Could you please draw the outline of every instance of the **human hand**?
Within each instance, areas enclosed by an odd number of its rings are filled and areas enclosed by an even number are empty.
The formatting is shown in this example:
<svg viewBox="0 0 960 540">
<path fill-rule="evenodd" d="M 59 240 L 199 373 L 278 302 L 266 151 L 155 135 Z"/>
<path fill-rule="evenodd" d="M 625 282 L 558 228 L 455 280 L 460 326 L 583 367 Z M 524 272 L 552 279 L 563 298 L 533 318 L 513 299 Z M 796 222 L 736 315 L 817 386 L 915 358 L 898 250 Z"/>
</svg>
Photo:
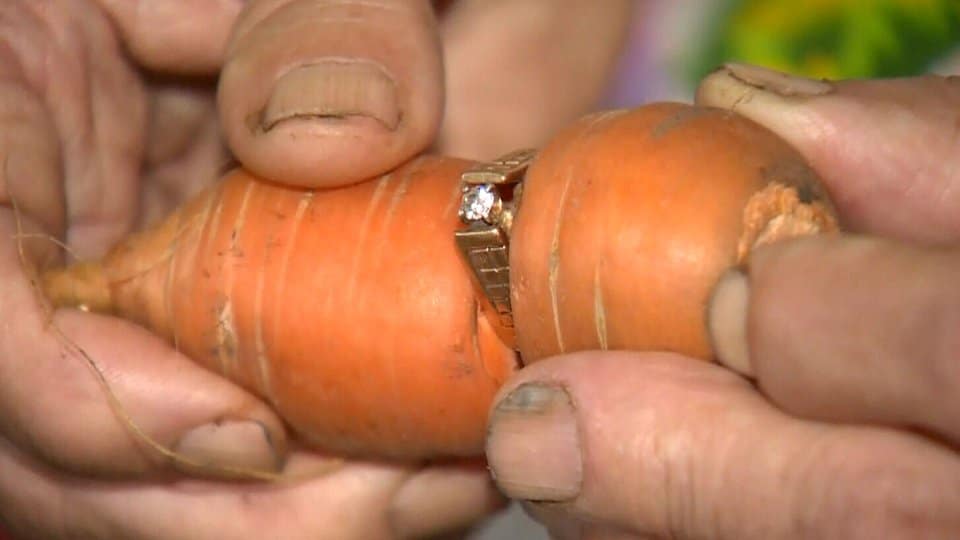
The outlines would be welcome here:
<svg viewBox="0 0 960 540">
<path fill-rule="evenodd" d="M 648 537 L 693 538 L 956 538 L 960 533 L 960 425 L 956 420 L 960 380 L 958 369 L 960 237 L 960 79 L 933 77 L 880 81 L 813 82 L 745 66 L 728 66 L 702 81 L 697 102 L 734 110 L 771 128 L 802 151 L 821 174 L 850 233 L 831 237 L 812 237 L 759 249 L 743 272 L 731 272 L 717 285 L 707 319 L 721 362 L 753 379 L 753 383 L 721 366 L 666 353 L 588 352 L 542 361 L 525 368 L 503 390 L 491 424 L 487 456 L 500 488 L 510 497 L 527 501 L 526 508 L 558 538 L 621 539 Z"/>
<path fill-rule="evenodd" d="M 484 470 L 453 465 L 409 466 L 354 462 L 311 480 L 263 485 L 186 478 L 168 458 L 143 443 L 148 438 L 192 460 L 213 466 L 298 476 L 323 466 L 327 457 L 298 448 L 270 408 L 248 392 L 196 366 L 165 343 L 129 322 L 71 310 L 51 312 L 43 307 L 29 269 L 57 259 L 56 239 L 63 240 L 78 257 L 97 257 L 122 235 L 160 216 L 219 175 L 230 154 L 259 174 L 308 186 L 361 180 L 395 166 L 439 139 L 443 150 L 463 154 L 500 151 L 496 144 L 528 145 L 586 107 L 599 91 L 617 48 L 616 30 L 597 41 L 591 27 L 617 28 L 628 2 L 611 2 L 599 10 L 579 2 L 447 2 L 438 21 L 429 2 L 417 0 L 346 1 L 232 0 L 137 2 L 118 0 L 11 0 L 0 5 L 0 171 L 0 296 L 7 319 L 0 329 L 0 525 L 25 538 L 93 537 L 98 538 L 365 538 L 419 537 L 466 526 L 501 505 Z M 504 54 L 523 43 L 525 53 L 577 46 L 586 39 L 586 75 L 565 59 L 532 67 Z M 497 67 L 494 84 L 525 84 L 515 98 L 469 108 L 477 81 Z M 577 73 L 572 93 L 520 117 L 524 102 L 571 73 Z M 123 410 L 115 410 L 92 372 L 72 343 L 98 364 Z M 473 126 L 481 109 L 488 119 L 506 117 L 521 127 L 496 140 L 504 124 Z M 450 94 L 450 121 L 441 123 L 445 82 Z M 455 63 L 443 79 L 441 47 Z M 117 413 L 124 412 L 143 434 L 137 436 Z M 488 42 L 503 47 L 480 57 Z M 290 69 L 305 62 L 319 68 Z"/>
</svg>

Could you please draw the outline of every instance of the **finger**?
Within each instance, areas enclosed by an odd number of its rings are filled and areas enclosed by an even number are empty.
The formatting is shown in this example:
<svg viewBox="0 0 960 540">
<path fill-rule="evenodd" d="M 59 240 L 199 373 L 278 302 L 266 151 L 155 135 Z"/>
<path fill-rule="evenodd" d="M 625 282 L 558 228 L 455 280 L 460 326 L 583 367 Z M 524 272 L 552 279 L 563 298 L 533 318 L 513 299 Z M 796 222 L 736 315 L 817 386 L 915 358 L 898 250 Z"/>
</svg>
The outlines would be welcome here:
<svg viewBox="0 0 960 540">
<path fill-rule="evenodd" d="M 31 88 L 19 63 L 19 59 L 13 50 L 0 42 L 0 154 L 2 161 L 0 168 L 0 204 L 7 206 L 16 205 L 21 212 L 34 218 L 52 234 L 61 234 L 65 226 L 64 218 L 65 208 L 64 194 L 60 180 L 61 156 L 54 124 L 41 98 Z"/>
<path fill-rule="evenodd" d="M 578 0 L 529 0 L 517 1 L 459 0 L 443 13 L 442 30 L 448 98 L 438 148 L 444 153 L 476 159 L 490 159 L 517 148 L 538 147 L 559 129 L 597 105 L 610 81 L 626 37 L 634 2 L 623 0 L 606 0 L 602 2 L 585 2 Z"/>
<path fill-rule="evenodd" d="M 11 212 L 5 210 L 0 216 L 0 236 L 8 240 L 0 242 L 0 294 L 6 311 L 18 314 L 0 327 L 0 434 L 52 464 L 72 471 L 108 476 L 154 476 L 170 469 L 172 458 L 151 443 L 173 451 L 186 460 L 191 472 L 217 472 L 226 467 L 272 472 L 281 466 L 286 446 L 283 425 L 268 407 L 246 392 L 194 364 L 147 331 L 118 319 L 65 310 L 49 315 L 39 307 L 37 284 L 26 276 L 18 253 L 17 226 Z M 91 363 L 95 363 L 107 386 L 102 386 Z M 39 238 L 22 242 L 41 243 Z"/>
<path fill-rule="evenodd" d="M 33 137 L 5 148 L 10 175 L 17 174 L 14 182 L 28 187 L 19 191 L 37 193 L 29 196 L 48 200 L 46 213 L 58 215 L 53 232 L 59 233 L 64 224 L 68 225 L 66 237 L 76 252 L 82 256 L 97 255 L 132 226 L 137 201 L 139 165 L 144 119 L 141 86 L 118 43 L 107 18 L 87 2 L 60 2 L 41 8 L 29 1 L 0 2 L 0 40 L 6 46 L 2 78 L 18 89 L 5 105 L 15 113 L 3 120 L 16 129 L 16 117 L 25 114 L 38 125 L 26 132 Z M 7 144 L 19 136 L 19 131 L 11 131 Z M 35 166 L 37 174 L 24 168 L 24 163 Z M 60 215 L 65 198 L 67 217 Z M 47 224 L 52 217 L 37 216 Z M 50 150 L 54 144 L 60 155 Z"/>
<path fill-rule="evenodd" d="M 950 452 L 917 436 L 880 429 L 824 425 L 793 419 L 776 410 L 738 376 L 716 365 L 668 354 L 621 353 L 583 353 L 540 362 L 527 367 L 506 387 L 492 416 L 487 456 L 499 487 L 509 496 L 564 508 L 572 515 L 597 526 L 618 527 L 643 535 L 677 538 L 745 538 L 950 537 L 960 531 L 960 461 Z"/>
<path fill-rule="evenodd" d="M 523 506 L 528 514 L 543 525 L 547 530 L 552 540 L 651 540 L 662 537 L 650 535 L 641 535 L 623 528 L 600 523 L 592 522 L 588 519 L 582 520 L 578 519 L 572 515 L 567 505 L 556 505 L 536 503 L 528 503 Z"/>
<path fill-rule="evenodd" d="M 960 408 L 958 352 L 960 348 L 960 292 L 955 285 L 960 268 L 960 251 L 953 249 L 932 249 L 872 238 L 842 237 L 806 239 L 760 250 L 751 257 L 748 274 L 733 272 L 719 283 L 709 313 L 710 326 L 720 361 L 756 378 L 759 386 L 773 401 L 791 413 L 826 420 L 882 423 L 922 427 L 960 444 L 960 425 L 955 414 Z"/>
<path fill-rule="evenodd" d="M 568 508 L 564 505 L 543 504 L 535 502 L 526 502 L 521 504 L 526 514 L 539 523 L 546 529 L 551 540 L 581 540 L 584 534 L 585 524 L 570 513 Z"/>
<path fill-rule="evenodd" d="M 440 50 L 432 8 L 425 0 L 336 1 L 330 0 L 259 0 L 250 3 L 235 29 L 220 82 L 218 107 L 228 143 L 240 162 L 258 175 L 304 186 L 328 186 L 360 181 L 388 171 L 426 147 L 434 137 L 441 116 L 443 96 Z"/>
<path fill-rule="evenodd" d="M 292 483 L 217 483 L 181 480 L 175 483 L 123 483 L 76 478 L 50 469 L 0 441 L 0 510 L 12 523 L 14 532 L 23 531 L 25 538 L 116 538 L 200 540 L 208 539 L 239 540 L 262 537 L 295 540 L 321 538 L 352 539 L 371 538 L 393 539 L 383 507 L 409 474 L 406 470 L 380 465 L 352 465 L 332 473 L 321 474 L 312 480 Z M 315 461 L 313 457 L 294 454 L 290 461 Z"/>
<path fill-rule="evenodd" d="M 578 540 L 656 540 L 656 536 L 642 536 L 620 529 L 609 527 L 590 525 L 586 525 Z"/>
<path fill-rule="evenodd" d="M 220 68 L 231 28 L 243 6 L 243 0 L 169 0 L 162 2 L 151 0 L 96 0 L 109 13 L 120 32 L 124 42 L 131 55 L 144 67 L 163 72 L 182 74 L 213 74 Z"/>
<path fill-rule="evenodd" d="M 484 517 L 504 507 L 506 502 L 494 486 L 485 467 L 480 466 L 436 465 L 418 472 L 406 480 L 394 496 L 388 510 L 391 527 L 397 537 L 405 539 L 420 538 L 434 538 L 440 535 L 461 531 L 480 521 Z"/>
<path fill-rule="evenodd" d="M 809 160 L 825 181 L 847 225 L 853 229 L 913 240 L 942 242 L 960 239 L 960 170 L 957 166 L 960 150 L 956 112 L 960 106 L 960 78 L 932 76 L 906 79 L 828 82 L 799 79 L 752 66 L 729 65 L 706 77 L 697 92 L 697 103 L 731 109 L 768 127 L 796 146 Z"/>
<path fill-rule="evenodd" d="M 570 515 L 568 507 L 565 505 L 554 507 L 534 503 L 529 505 L 528 513 L 544 526 L 547 530 L 551 540 L 657 540 L 664 537 L 656 535 L 639 534 L 623 528 L 594 523 L 587 520 L 577 520 Z"/>
<path fill-rule="evenodd" d="M 338 470 L 296 482 L 275 484 L 214 483 L 203 481 L 181 481 L 175 484 L 140 484 L 79 480 L 50 470 L 0 441 L 0 515 L 5 515 L 26 538 L 51 537 L 140 538 L 217 539 L 281 538 L 288 540 L 325 538 L 350 540 L 427 538 L 442 533 L 445 527 L 463 525 L 457 520 L 478 519 L 490 511 L 493 490 L 485 470 L 426 469 L 419 473 L 405 467 L 368 463 L 351 463 Z M 399 497 L 408 497 L 403 511 L 416 511 L 425 522 L 414 531 L 396 530 L 396 502 Z M 308 454 L 292 454 L 289 467 L 307 471 L 324 459 Z M 445 508 L 430 499 L 430 494 L 440 498 L 451 497 L 460 504 L 470 500 L 478 505 L 467 513 L 464 508 Z M 433 512 L 451 510 L 450 516 L 442 517 Z"/>
</svg>

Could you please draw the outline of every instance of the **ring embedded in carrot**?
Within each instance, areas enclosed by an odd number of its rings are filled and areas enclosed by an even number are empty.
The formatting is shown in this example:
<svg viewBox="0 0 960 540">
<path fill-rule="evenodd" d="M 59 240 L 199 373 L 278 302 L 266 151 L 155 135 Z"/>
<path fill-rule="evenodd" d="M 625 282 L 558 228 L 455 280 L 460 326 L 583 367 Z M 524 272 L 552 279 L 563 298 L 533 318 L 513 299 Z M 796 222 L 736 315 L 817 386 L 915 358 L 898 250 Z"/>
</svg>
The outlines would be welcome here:
<svg viewBox="0 0 960 540">
<path fill-rule="evenodd" d="M 251 389 L 270 402 L 307 443 L 338 453 L 408 459 L 476 455 L 482 451 L 488 408 L 497 389 L 517 367 L 516 354 L 501 343 L 478 305 L 467 271 L 454 246 L 460 174 L 469 163 L 455 159 L 422 157 L 379 179 L 343 188 L 311 191 L 281 186 L 237 170 L 153 229 L 127 238 L 102 261 L 49 272 L 43 277 L 46 293 L 56 306 L 80 305 L 130 318 L 164 336 L 188 356 Z M 704 319 L 710 290 L 725 269 L 745 262 L 753 247 L 790 236 L 836 230 L 833 210 L 816 177 L 796 151 L 765 128 L 729 112 L 677 104 L 658 104 L 588 117 L 562 133 L 539 154 L 528 173 L 511 235 L 511 295 L 518 347 L 525 362 L 580 349 L 670 350 L 709 359 L 711 355 Z"/>
</svg>

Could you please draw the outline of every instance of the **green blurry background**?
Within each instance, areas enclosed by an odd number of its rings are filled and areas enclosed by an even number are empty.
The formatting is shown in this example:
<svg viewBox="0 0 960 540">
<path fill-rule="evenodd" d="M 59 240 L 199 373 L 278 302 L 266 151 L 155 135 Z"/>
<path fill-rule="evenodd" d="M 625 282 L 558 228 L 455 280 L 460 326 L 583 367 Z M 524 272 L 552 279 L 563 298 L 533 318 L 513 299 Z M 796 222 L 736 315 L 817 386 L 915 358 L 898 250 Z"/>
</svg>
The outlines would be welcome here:
<svg viewBox="0 0 960 540">
<path fill-rule="evenodd" d="M 815 77 L 832 78 L 888 77 L 923 73 L 950 54 L 960 43 L 960 0 L 734 0 L 721 3 L 697 60 L 693 62 L 689 77 L 695 81 L 724 61 L 739 60 Z"/>
<path fill-rule="evenodd" d="M 735 61 L 756 64 L 808 77 L 835 79 L 909 76 L 933 71 L 960 74 L 960 0 L 635 0 L 636 12 L 620 71 L 605 106 L 629 106 L 656 99 L 688 99 L 701 78 L 724 62 Z"/>
</svg>

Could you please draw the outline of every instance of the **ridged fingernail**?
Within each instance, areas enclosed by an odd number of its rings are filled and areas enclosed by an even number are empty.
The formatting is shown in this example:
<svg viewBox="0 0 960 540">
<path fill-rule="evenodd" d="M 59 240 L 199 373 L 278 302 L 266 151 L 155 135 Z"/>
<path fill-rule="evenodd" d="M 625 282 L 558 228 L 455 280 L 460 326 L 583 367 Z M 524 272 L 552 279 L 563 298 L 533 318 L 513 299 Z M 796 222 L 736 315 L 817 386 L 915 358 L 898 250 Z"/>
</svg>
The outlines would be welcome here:
<svg viewBox="0 0 960 540">
<path fill-rule="evenodd" d="M 786 97 L 796 96 L 801 97 L 822 95 L 830 92 L 834 88 L 829 82 L 796 76 L 762 67 L 753 65 L 736 63 L 730 63 L 723 66 L 732 76 L 745 84 Z"/>
<path fill-rule="evenodd" d="M 731 63 L 726 65 L 704 78 L 697 89 L 696 100 L 697 104 L 735 110 L 769 127 L 769 123 L 784 123 L 783 117 L 792 115 L 798 105 L 806 98 L 821 96 L 831 93 L 835 87 L 830 82 L 799 77 L 753 65 Z"/>
<path fill-rule="evenodd" d="M 510 498 L 534 501 L 560 501 L 574 499 L 580 491 L 582 479 L 581 448 L 574 409 L 569 395 L 561 386 L 538 383 L 525 383 L 511 392 L 494 408 L 487 444 L 487 458 L 494 478 L 500 489 Z"/>
<path fill-rule="evenodd" d="M 731 270 L 721 277 L 713 291 L 708 310 L 708 327 L 718 361 L 730 368 L 751 377 L 754 373 L 750 358 L 747 329 L 750 290 L 747 276 L 739 270 Z"/>
<path fill-rule="evenodd" d="M 205 424 L 194 428 L 183 435 L 174 448 L 177 453 L 200 467 L 207 466 L 215 468 L 224 467 L 264 472 L 277 472 L 281 466 L 279 458 L 270 440 L 269 430 L 262 424 L 255 421 L 224 421 Z"/>
<path fill-rule="evenodd" d="M 399 122 L 400 112 L 395 82 L 381 66 L 373 62 L 343 59 L 330 59 L 295 68 L 285 74 L 277 81 L 263 113 L 262 126 L 264 130 L 269 130 L 282 122 L 293 119 L 343 120 L 353 117 L 364 117 L 376 120 L 388 130 L 395 130 Z"/>
</svg>

